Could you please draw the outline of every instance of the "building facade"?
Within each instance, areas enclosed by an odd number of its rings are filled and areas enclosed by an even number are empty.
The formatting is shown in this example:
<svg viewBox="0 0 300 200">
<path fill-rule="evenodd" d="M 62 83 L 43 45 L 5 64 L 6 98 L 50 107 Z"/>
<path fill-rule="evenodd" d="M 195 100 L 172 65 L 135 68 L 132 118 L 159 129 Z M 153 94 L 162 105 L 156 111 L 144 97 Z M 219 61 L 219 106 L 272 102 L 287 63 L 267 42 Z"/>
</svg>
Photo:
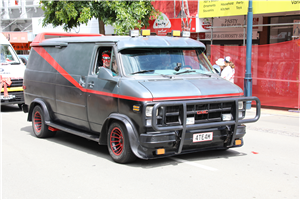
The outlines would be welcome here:
<svg viewBox="0 0 300 200">
<path fill-rule="evenodd" d="M 241 15 L 214 17 L 202 17 L 201 5 L 206 1 L 180 0 L 172 1 L 158 1 L 152 2 L 155 8 L 161 11 L 161 15 L 155 20 L 150 20 L 150 26 L 145 28 L 150 29 L 152 35 L 166 35 L 170 34 L 172 30 L 191 31 L 191 38 L 201 41 L 206 45 L 207 49 L 206 53 L 210 56 L 210 45 L 233 46 L 244 46 L 246 39 L 247 15 Z M 20 53 L 26 54 L 30 48 L 30 43 L 38 33 L 47 31 L 64 32 L 61 27 L 54 28 L 50 26 L 42 27 L 43 11 L 40 7 L 38 0 L 2 0 L 0 4 L 1 14 L 1 30 L 8 38 L 16 50 Z M 271 44 L 287 41 L 299 38 L 300 30 L 300 1 L 294 0 L 293 5 L 298 6 L 295 10 L 283 12 L 276 12 L 268 11 L 268 13 L 256 14 L 253 15 L 253 23 L 252 42 L 254 45 Z M 92 19 L 87 26 L 82 25 L 70 32 L 91 33 L 98 33 L 98 24 L 96 19 Z M 114 33 L 114 28 L 111 26 L 106 26 L 106 34 L 110 35 Z M 229 6 L 232 2 L 236 3 L 238 1 L 225 1 Z M 205 6 L 210 8 L 216 5 L 211 3 Z M 248 1 L 242 1 L 245 5 Z"/>
</svg>

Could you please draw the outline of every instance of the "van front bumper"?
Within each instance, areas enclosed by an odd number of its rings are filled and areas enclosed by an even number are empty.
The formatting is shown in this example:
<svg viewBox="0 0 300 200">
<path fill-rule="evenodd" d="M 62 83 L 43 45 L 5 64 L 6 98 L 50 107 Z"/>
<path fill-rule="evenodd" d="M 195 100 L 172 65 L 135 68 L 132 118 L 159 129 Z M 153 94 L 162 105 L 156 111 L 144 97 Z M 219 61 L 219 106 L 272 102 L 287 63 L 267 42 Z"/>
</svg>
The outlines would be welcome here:
<svg viewBox="0 0 300 200">
<path fill-rule="evenodd" d="M 146 155 L 146 159 L 185 153 L 210 150 L 225 149 L 243 146 L 243 138 L 246 132 L 246 126 L 243 124 L 257 121 L 260 116 L 260 102 L 258 98 L 254 97 L 237 97 L 235 98 L 228 98 L 209 100 L 204 100 L 184 102 L 162 102 L 156 103 L 153 107 L 151 125 L 154 132 L 147 132 L 140 135 L 139 141 L 140 145 L 139 150 L 143 155 Z M 233 119 L 224 121 L 209 121 L 209 119 L 204 123 L 187 124 L 187 116 L 191 116 L 192 112 L 187 110 L 188 106 L 193 104 L 198 105 L 207 103 L 214 104 L 220 103 L 232 102 L 232 106 L 230 111 Z M 177 112 L 181 123 L 173 126 L 164 123 L 166 114 L 156 115 L 156 113 L 163 113 L 156 111 L 162 107 L 165 111 L 168 106 L 176 107 L 177 105 L 180 109 L 180 112 Z M 238 101 L 256 101 L 256 114 L 254 118 L 246 119 L 239 117 L 240 110 L 238 107 Z M 193 142 L 193 134 L 209 133 L 208 132 L 213 134 L 213 139 L 209 141 Z M 157 155 L 157 149 L 163 149 L 164 154 Z M 215 112 L 208 109 L 207 113 Z M 242 112 L 246 112 L 245 108 Z M 160 124 L 156 123 L 159 121 Z"/>
<path fill-rule="evenodd" d="M 231 143 L 232 135 L 228 131 L 227 127 L 223 127 L 207 129 L 199 130 L 190 130 L 186 131 L 184 140 L 183 141 L 183 147 L 181 153 L 190 152 L 205 151 L 211 149 L 224 149 L 243 146 L 243 142 L 243 138 L 246 132 L 246 125 L 239 125 L 236 130 L 234 140 L 241 140 L 242 142 L 237 144 L 233 140 Z M 172 131 L 174 132 L 157 133 L 153 132 L 145 134 L 140 134 L 140 144 L 142 148 L 147 155 L 148 158 L 156 158 L 156 149 L 165 149 L 166 154 L 178 154 L 178 145 L 180 144 L 181 140 L 178 132 Z M 205 141 L 200 143 L 193 142 L 193 134 L 202 133 L 206 132 L 213 132 L 213 141 Z"/>
</svg>

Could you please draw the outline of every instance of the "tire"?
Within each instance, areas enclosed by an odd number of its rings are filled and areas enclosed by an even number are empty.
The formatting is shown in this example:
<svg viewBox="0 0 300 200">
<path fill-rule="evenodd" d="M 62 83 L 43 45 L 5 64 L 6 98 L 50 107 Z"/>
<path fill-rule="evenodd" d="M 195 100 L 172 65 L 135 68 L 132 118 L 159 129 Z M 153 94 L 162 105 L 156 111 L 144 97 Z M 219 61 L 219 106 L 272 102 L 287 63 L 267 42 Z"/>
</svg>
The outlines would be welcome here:
<svg viewBox="0 0 300 200">
<path fill-rule="evenodd" d="M 18 104 L 19 109 L 23 110 L 22 109 L 22 105 L 24 104 Z"/>
<path fill-rule="evenodd" d="M 110 155 L 115 162 L 124 164 L 127 163 L 134 161 L 136 158 L 131 149 L 128 137 L 128 134 L 126 129 L 123 124 L 118 122 L 113 122 L 110 126 L 108 133 L 107 141 L 108 149 Z"/>
<path fill-rule="evenodd" d="M 39 105 L 38 105 L 34 107 L 32 114 L 32 126 L 34 134 L 39 138 L 43 138 L 52 137 L 54 136 L 56 132 L 55 132 L 48 130 L 48 125 L 45 124 L 44 117 L 44 113 L 42 109 Z"/>
</svg>

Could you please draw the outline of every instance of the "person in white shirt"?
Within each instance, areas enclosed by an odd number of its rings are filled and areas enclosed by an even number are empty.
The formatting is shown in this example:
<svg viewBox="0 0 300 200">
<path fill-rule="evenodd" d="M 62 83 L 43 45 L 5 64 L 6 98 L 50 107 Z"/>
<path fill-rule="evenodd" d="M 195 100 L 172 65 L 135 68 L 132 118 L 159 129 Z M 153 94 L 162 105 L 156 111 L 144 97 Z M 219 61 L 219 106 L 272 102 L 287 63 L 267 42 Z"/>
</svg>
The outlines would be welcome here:
<svg viewBox="0 0 300 200">
<path fill-rule="evenodd" d="M 232 69 L 232 75 L 230 81 L 231 79 L 233 84 L 234 83 L 235 71 L 235 64 L 232 62 L 229 63 L 229 64 Z"/>
<path fill-rule="evenodd" d="M 233 71 L 230 65 L 228 64 L 231 62 L 231 58 L 228 56 L 226 56 L 224 60 L 225 62 L 225 66 L 221 73 L 221 77 L 233 83 L 234 82 L 233 79 L 232 74 L 233 76 Z"/>
</svg>

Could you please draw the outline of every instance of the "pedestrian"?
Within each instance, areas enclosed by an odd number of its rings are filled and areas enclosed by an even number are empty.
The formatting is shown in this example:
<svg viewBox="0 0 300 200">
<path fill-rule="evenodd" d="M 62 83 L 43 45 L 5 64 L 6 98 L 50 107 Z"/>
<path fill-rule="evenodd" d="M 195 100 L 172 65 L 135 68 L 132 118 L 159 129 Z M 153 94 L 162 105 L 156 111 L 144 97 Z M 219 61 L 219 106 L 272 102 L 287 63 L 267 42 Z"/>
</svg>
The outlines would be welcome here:
<svg viewBox="0 0 300 200">
<path fill-rule="evenodd" d="M 224 58 L 225 66 L 222 70 L 221 75 L 221 77 L 233 83 L 233 81 L 232 74 L 233 76 L 233 71 L 230 65 L 231 59 L 231 57 L 227 56 Z"/>
<path fill-rule="evenodd" d="M 232 83 L 234 83 L 235 71 L 235 64 L 232 62 L 229 63 L 229 64 L 232 69 L 232 75 L 230 79 Z"/>
</svg>

